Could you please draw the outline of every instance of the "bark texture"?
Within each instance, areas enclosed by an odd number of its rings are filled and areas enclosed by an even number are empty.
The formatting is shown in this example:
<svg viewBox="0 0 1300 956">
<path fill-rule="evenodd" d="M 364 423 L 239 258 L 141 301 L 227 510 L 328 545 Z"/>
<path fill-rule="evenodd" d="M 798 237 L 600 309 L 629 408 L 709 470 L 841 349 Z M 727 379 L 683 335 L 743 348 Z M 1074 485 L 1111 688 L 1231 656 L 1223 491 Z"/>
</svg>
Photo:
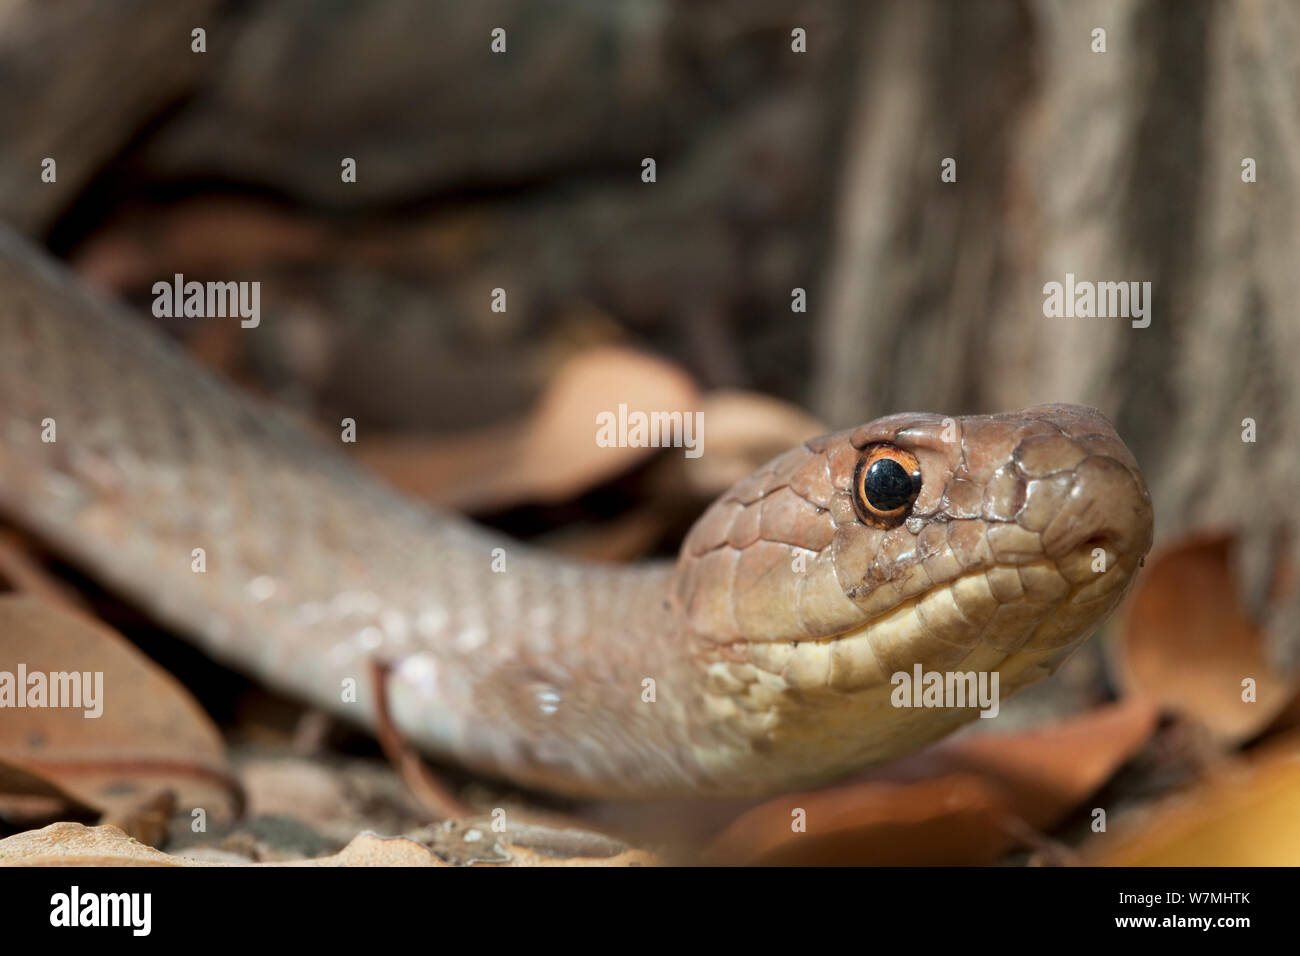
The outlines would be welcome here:
<svg viewBox="0 0 1300 956">
<path fill-rule="evenodd" d="M 1146 470 L 1157 506 L 1157 535 L 1166 542 L 1194 529 L 1226 526 L 1238 531 L 1241 583 L 1252 610 L 1270 620 L 1278 653 L 1293 667 L 1300 657 L 1296 601 L 1268 600 L 1288 554 L 1295 560 L 1300 491 L 1300 383 L 1294 368 L 1300 352 L 1300 92 L 1300 12 L 1289 2 L 1225 3 L 1128 0 L 1081 4 L 1044 1 L 1021 4 L 894 3 L 876 7 L 843 164 L 834 256 L 827 267 L 811 405 L 833 424 L 856 421 L 883 408 L 998 409 L 1051 400 L 1096 404 L 1112 418 Z M 1152 282 L 1151 323 L 1142 329 L 1121 318 L 1047 318 L 1043 285 L 1071 273 L 1079 280 Z M 940 161 L 957 158 L 957 183 L 940 182 Z M 1093 52 L 1093 29 L 1106 29 L 1106 52 Z M 1258 182 L 1242 181 L 1247 156 L 1257 163 Z M 1256 421 L 1258 441 L 1242 441 L 1246 418 Z"/>
</svg>

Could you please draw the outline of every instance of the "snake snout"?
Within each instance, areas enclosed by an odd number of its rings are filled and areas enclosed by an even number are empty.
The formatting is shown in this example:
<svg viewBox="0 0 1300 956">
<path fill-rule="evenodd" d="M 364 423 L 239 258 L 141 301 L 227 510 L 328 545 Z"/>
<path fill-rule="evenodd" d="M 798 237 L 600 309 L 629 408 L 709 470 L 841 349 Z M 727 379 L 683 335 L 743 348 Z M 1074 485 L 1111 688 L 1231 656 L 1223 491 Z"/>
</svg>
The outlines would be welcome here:
<svg viewBox="0 0 1300 956">
<path fill-rule="evenodd" d="M 1042 532 L 1042 544 L 1047 557 L 1057 558 L 1079 551 L 1093 552 L 1098 549 L 1126 564 L 1136 564 L 1151 546 L 1153 535 L 1153 511 L 1149 492 L 1139 472 L 1117 457 L 1093 454 L 1081 461 L 1074 471 L 1074 481 L 1070 493 L 1057 514 Z"/>
</svg>

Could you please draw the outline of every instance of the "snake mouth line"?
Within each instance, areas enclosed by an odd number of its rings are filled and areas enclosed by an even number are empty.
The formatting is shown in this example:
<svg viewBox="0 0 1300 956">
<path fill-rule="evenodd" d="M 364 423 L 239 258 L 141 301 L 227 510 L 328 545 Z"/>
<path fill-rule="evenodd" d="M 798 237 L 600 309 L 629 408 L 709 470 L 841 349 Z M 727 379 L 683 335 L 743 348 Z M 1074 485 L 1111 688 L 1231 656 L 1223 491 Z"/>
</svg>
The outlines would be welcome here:
<svg viewBox="0 0 1300 956">
<path fill-rule="evenodd" d="M 1089 601 L 1100 596 L 1102 582 L 1118 583 L 1121 576 L 1114 573 L 1119 570 L 1131 570 L 1122 559 L 1122 554 L 1107 538 L 1098 536 L 1055 556 L 1037 554 L 1020 561 L 995 562 L 985 567 L 968 570 L 952 578 L 935 583 L 919 593 L 908 596 L 875 612 L 870 618 L 842 631 L 822 636 L 785 639 L 754 640 L 742 638 L 726 643 L 737 646 L 788 643 L 795 646 L 806 644 L 826 644 L 859 636 L 891 617 L 930 600 L 938 593 L 959 588 L 967 581 L 987 579 L 989 575 L 1012 574 L 1019 576 L 1022 568 L 1033 574 L 1038 568 L 1054 572 L 1071 584 L 1065 597 L 1036 602 L 1030 599 L 1029 603 L 1049 603 L 1054 606 L 1071 601 Z M 1107 557 L 1104 570 L 1093 570 L 1096 550 L 1102 550 Z M 1019 595 L 1009 600 L 1025 600 L 1025 595 Z"/>
<path fill-rule="evenodd" d="M 1094 548 L 1103 546 L 1091 540 L 1059 556 L 996 564 L 964 573 L 896 603 L 846 631 L 817 638 L 743 643 L 750 662 L 791 687 L 804 690 L 860 691 L 888 685 L 891 675 L 920 663 L 927 669 L 996 668 L 1020 656 L 1061 657 L 1088 635 L 1120 599 L 1130 578 L 1131 562 L 1108 548 L 1105 570 L 1094 570 Z"/>
<path fill-rule="evenodd" d="M 1123 586 L 1124 576 L 1114 572 L 1121 570 L 1116 549 L 1099 537 L 1055 557 L 1040 555 L 1021 560 L 996 562 L 985 567 L 970 570 L 900 600 L 860 624 L 841 632 L 812 640 L 823 644 L 861 636 L 898 616 L 914 612 L 933 619 L 940 596 L 951 595 L 960 615 L 960 621 L 953 620 L 949 626 L 956 632 L 963 624 L 969 633 L 988 628 L 990 618 L 980 613 L 985 609 L 994 617 L 999 608 L 1018 606 L 1041 608 L 1045 615 L 1066 604 L 1089 604 Z M 970 642 L 936 627 L 930 627 L 936 639 L 957 646 L 969 646 Z M 1094 549 L 1103 549 L 1109 558 L 1103 569 L 1094 570 Z M 988 585 L 988 597 L 984 598 L 978 591 L 981 584 Z"/>
</svg>

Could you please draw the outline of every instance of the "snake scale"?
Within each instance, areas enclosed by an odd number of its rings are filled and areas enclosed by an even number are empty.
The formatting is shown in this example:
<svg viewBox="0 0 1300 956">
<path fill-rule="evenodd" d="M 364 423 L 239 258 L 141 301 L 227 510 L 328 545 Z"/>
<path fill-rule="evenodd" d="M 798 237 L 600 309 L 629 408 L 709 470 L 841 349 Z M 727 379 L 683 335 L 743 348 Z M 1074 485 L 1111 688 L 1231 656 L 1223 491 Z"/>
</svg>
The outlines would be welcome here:
<svg viewBox="0 0 1300 956">
<path fill-rule="evenodd" d="M 480 529 L 467 520 L 408 500 L 278 412 L 234 391 L 137 318 L 93 293 L 23 240 L 0 234 L 0 511 L 214 657 L 354 723 L 371 724 L 375 701 L 367 664 L 387 662 L 385 697 L 398 730 L 427 752 L 525 785 L 594 798 L 761 794 L 826 782 L 932 742 L 977 714 L 971 707 L 903 708 L 891 703 L 891 675 L 902 670 L 997 672 L 1003 696 L 1050 673 L 1116 607 L 1152 541 L 1152 504 L 1135 459 L 1100 412 L 1078 405 L 1045 405 L 993 416 L 893 415 L 795 446 L 732 487 L 697 520 L 675 561 L 611 567 L 567 560 Z"/>
</svg>

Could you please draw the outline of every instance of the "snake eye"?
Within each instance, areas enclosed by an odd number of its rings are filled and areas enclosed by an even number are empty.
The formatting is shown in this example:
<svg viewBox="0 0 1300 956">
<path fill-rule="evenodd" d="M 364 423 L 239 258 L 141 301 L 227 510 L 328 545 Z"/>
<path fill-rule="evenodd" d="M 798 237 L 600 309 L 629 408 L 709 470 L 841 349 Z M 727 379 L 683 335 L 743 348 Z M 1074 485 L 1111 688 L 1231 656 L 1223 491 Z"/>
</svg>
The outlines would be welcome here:
<svg viewBox="0 0 1300 956">
<path fill-rule="evenodd" d="M 922 486 L 920 466 L 915 456 L 892 445 L 878 444 L 867 448 L 855 469 L 853 498 L 856 512 L 863 522 L 873 527 L 884 529 L 895 527 L 906 518 Z"/>
</svg>

